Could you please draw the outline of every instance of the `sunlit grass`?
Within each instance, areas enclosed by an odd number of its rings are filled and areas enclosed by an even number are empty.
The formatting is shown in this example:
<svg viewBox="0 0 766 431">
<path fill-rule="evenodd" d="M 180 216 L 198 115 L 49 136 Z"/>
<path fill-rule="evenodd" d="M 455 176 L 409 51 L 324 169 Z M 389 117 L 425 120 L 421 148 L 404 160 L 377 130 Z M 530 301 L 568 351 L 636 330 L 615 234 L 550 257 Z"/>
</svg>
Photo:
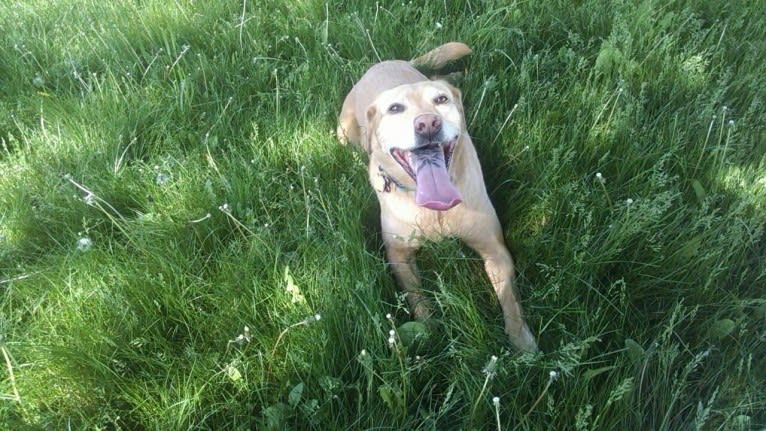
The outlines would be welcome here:
<svg viewBox="0 0 766 431">
<path fill-rule="evenodd" d="M 64 2 L 24 1 L 0 5 L 0 376 L 0 423 L 3 429 L 578 429 L 759 429 L 766 426 L 764 381 L 766 177 L 763 57 L 766 21 L 758 5 L 708 2 L 659 3 L 445 2 L 425 6 L 414 2 L 332 4 L 314 1 L 146 2 L 73 0 Z M 425 288 L 433 299 L 436 319 L 424 326 L 413 323 L 384 262 L 374 195 L 367 183 L 365 156 L 338 145 L 332 133 L 343 95 L 370 64 L 385 58 L 410 58 L 448 40 L 463 40 L 475 49 L 460 81 L 469 125 L 483 164 L 485 179 L 515 259 L 523 304 L 544 354 L 519 354 L 503 335 L 501 314 L 478 257 L 455 240 L 426 245 L 418 257 Z"/>
</svg>

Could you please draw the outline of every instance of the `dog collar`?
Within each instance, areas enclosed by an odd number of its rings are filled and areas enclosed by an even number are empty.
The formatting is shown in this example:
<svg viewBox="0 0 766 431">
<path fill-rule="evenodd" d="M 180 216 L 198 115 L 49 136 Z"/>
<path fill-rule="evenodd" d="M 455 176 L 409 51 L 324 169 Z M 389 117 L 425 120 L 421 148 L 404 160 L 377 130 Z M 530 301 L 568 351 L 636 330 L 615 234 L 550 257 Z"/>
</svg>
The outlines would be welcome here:
<svg viewBox="0 0 766 431">
<path fill-rule="evenodd" d="M 384 181 L 383 188 L 382 192 L 392 192 L 394 185 L 398 191 L 409 192 L 414 191 L 403 184 L 395 178 L 385 171 L 381 165 L 379 165 L 379 174 Z"/>
</svg>

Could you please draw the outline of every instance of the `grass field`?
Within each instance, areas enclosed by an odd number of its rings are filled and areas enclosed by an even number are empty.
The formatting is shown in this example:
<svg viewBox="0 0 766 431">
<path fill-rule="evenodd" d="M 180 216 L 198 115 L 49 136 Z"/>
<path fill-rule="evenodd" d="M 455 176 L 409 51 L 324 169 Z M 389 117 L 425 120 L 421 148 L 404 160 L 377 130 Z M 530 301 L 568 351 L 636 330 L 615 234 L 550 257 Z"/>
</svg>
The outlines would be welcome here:
<svg viewBox="0 0 766 431">
<path fill-rule="evenodd" d="M 0 427 L 7 430 L 66 429 L 143 430 L 227 429 L 402 430 L 766 430 L 766 24 L 763 1 L 479 1 L 413 1 L 143 0 L 11 0 L 0 5 Z M 411 58 L 449 40 L 465 41 L 474 49 L 461 82 L 469 128 L 479 152 L 489 190 L 515 258 L 523 304 L 543 354 L 520 354 L 512 349 L 503 333 L 501 312 L 477 256 L 455 240 L 429 246 L 418 255 L 424 283 L 438 309 L 429 331 L 415 331 L 383 257 L 373 193 L 367 182 L 364 155 L 338 144 L 333 134 L 342 98 L 365 69 L 381 59 Z"/>
</svg>

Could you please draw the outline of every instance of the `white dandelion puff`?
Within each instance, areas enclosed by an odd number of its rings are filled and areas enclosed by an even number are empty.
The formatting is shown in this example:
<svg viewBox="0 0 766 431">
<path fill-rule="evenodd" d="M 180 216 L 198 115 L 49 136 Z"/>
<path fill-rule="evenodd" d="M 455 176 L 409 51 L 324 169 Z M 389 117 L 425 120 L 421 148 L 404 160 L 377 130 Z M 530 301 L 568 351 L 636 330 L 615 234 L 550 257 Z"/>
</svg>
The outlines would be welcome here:
<svg viewBox="0 0 766 431">
<path fill-rule="evenodd" d="M 498 357 L 494 355 L 492 355 L 489 361 L 482 370 L 485 375 L 489 376 L 494 376 L 498 358 Z"/>
<path fill-rule="evenodd" d="M 33 85 L 37 88 L 41 88 L 45 86 L 45 81 L 39 73 L 36 73 L 32 81 Z"/>
<path fill-rule="evenodd" d="M 77 243 L 76 247 L 78 251 L 83 252 L 89 251 L 92 247 L 93 243 L 91 239 L 87 237 L 82 237 L 77 240 Z"/>
<path fill-rule="evenodd" d="M 156 185 L 161 186 L 169 182 L 170 180 L 170 176 L 164 173 L 158 173 L 155 179 L 155 181 Z"/>
</svg>

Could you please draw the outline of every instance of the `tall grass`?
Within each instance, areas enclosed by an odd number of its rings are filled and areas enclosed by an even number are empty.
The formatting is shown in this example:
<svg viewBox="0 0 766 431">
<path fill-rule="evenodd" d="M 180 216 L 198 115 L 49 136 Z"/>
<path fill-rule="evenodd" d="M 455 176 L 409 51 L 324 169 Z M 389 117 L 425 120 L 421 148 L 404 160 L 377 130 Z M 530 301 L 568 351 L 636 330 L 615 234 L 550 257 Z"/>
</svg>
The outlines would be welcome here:
<svg viewBox="0 0 766 431">
<path fill-rule="evenodd" d="M 623 2 L 402 2 L 162 1 L 24 0 L 0 4 L 0 421 L 5 429 L 578 429 L 760 429 L 766 426 L 765 342 L 766 326 L 766 141 L 763 5 L 757 2 L 663 1 Z M 513 352 L 503 333 L 501 313 L 477 257 L 455 240 L 427 246 L 418 256 L 425 284 L 439 310 L 429 326 L 413 324 L 386 267 L 378 232 L 375 197 L 367 184 L 364 156 L 338 145 L 332 133 L 343 95 L 370 64 L 386 58 L 410 58 L 450 39 L 464 41 L 475 49 L 460 85 L 488 186 L 516 260 L 525 310 L 544 353 L 535 355 Z"/>
</svg>

